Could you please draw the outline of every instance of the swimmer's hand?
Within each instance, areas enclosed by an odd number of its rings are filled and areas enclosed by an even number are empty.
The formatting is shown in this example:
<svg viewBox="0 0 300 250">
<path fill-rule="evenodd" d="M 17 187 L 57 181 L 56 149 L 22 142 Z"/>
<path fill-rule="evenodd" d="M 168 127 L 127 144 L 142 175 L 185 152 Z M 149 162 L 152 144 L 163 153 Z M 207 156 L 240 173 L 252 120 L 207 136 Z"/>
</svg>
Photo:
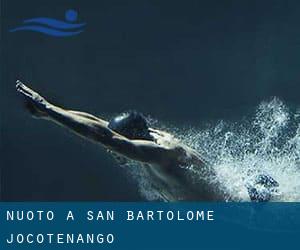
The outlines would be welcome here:
<svg viewBox="0 0 300 250">
<path fill-rule="evenodd" d="M 44 98 L 34 91 L 28 87 L 19 80 L 17 80 L 16 83 L 16 89 L 25 99 L 25 103 L 26 107 L 28 110 L 34 117 L 39 118 L 47 116 L 46 112 L 45 111 L 47 107 L 49 104 Z"/>
</svg>

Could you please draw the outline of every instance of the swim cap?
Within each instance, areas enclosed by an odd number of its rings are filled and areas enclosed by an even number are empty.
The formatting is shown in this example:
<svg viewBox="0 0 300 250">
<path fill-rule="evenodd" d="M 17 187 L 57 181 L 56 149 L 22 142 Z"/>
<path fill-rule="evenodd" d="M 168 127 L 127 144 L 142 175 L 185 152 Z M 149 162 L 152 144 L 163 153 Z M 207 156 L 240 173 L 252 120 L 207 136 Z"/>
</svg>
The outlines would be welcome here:
<svg viewBox="0 0 300 250">
<path fill-rule="evenodd" d="M 130 112 L 126 112 L 122 113 L 110 120 L 108 127 L 112 130 L 130 139 L 134 139 L 153 140 L 153 139 L 149 132 L 148 128 L 149 128 L 147 119 L 146 119 L 144 115 L 138 112 L 134 111 L 128 111 Z"/>
</svg>

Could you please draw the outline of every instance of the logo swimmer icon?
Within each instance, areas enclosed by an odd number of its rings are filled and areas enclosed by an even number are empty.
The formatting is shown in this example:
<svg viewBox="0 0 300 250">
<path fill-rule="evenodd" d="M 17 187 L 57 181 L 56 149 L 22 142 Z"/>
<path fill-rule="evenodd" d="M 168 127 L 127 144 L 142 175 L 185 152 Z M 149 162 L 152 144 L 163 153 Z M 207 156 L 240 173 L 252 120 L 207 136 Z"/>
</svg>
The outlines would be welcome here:
<svg viewBox="0 0 300 250">
<path fill-rule="evenodd" d="M 65 37 L 77 35 L 82 32 L 85 25 L 85 23 L 75 23 L 79 14 L 74 10 L 70 9 L 65 12 L 65 21 L 63 21 L 51 18 L 41 17 L 30 19 L 24 20 L 22 26 L 17 27 L 10 30 L 10 32 L 25 31 L 32 31 L 42 33 L 50 36 L 61 37 Z"/>
</svg>

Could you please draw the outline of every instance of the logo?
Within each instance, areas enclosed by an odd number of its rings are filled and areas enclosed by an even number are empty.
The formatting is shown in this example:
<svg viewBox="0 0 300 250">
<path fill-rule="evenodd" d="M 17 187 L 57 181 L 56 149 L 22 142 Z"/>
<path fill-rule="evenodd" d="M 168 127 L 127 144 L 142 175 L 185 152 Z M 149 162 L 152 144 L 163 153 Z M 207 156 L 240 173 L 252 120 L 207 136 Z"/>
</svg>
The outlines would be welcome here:
<svg viewBox="0 0 300 250">
<path fill-rule="evenodd" d="M 77 21 L 78 13 L 74 10 L 70 9 L 65 12 L 65 20 L 59 20 L 51 18 L 44 17 L 40 17 L 31 19 L 24 20 L 22 25 L 18 27 L 11 29 L 10 32 L 26 31 L 30 31 L 42 33 L 50 36 L 59 37 L 65 37 L 77 35 L 82 32 L 85 25 L 85 23 L 74 23 Z"/>
</svg>

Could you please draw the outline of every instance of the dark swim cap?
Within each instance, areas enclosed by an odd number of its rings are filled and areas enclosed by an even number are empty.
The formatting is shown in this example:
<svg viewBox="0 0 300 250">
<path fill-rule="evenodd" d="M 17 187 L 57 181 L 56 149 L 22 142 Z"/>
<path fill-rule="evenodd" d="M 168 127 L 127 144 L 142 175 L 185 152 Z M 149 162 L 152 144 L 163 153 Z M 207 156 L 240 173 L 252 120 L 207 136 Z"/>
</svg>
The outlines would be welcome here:
<svg viewBox="0 0 300 250">
<path fill-rule="evenodd" d="M 150 135 L 149 130 L 148 122 L 144 115 L 138 112 L 134 111 L 130 111 L 128 112 L 124 112 L 110 120 L 108 127 L 112 130 L 130 139 L 134 139 L 153 140 L 152 136 Z"/>
</svg>

